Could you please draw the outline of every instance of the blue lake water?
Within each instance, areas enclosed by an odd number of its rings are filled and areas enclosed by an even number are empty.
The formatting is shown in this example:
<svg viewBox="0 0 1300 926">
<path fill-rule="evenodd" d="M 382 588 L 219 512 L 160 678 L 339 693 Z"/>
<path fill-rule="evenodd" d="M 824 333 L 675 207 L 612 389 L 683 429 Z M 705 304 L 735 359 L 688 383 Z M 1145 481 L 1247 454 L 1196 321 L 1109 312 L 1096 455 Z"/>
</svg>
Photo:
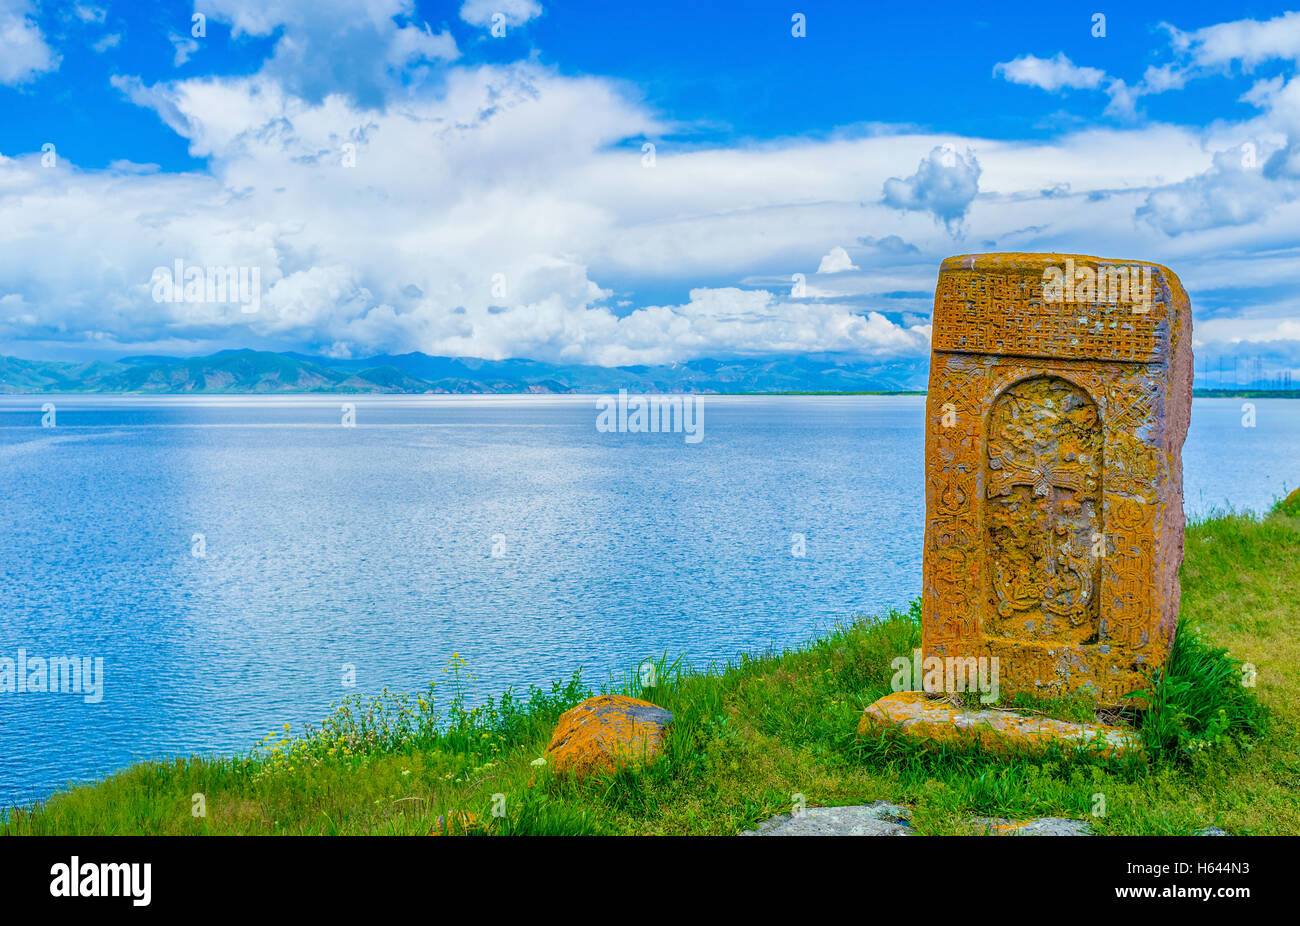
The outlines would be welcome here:
<svg viewBox="0 0 1300 926">
<path fill-rule="evenodd" d="M 695 665 L 804 641 L 844 616 L 904 605 L 918 594 L 923 513 L 922 397 L 705 397 L 703 441 L 689 444 L 682 434 L 601 433 L 593 397 L 140 397 L 0 397 L 0 657 L 103 657 L 105 675 L 102 701 L 55 693 L 0 693 L 0 805 L 31 801 L 69 782 L 94 780 L 136 759 L 202 752 L 238 752 L 284 724 L 318 720 L 347 694 L 423 688 L 459 652 L 478 675 L 478 695 L 566 677 L 580 664 L 591 682 L 628 669 L 647 655 L 684 653 Z M 1197 399 L 1185 455 L 1185 498 L 1191 516 L 1222 506 L 1262 509 L 1300 480 L 1300 402 L 1255 399 L 1256 427 L 1242 427 L 1242 400 Z M 55 428 L 40 427 L 44 402 L 56 404 Z M 343 401 L 356 405 L 355 427 L 341 426 Z M 356 687 L 344 688 L 343 664 L 356 666 Z"/>
</svg>

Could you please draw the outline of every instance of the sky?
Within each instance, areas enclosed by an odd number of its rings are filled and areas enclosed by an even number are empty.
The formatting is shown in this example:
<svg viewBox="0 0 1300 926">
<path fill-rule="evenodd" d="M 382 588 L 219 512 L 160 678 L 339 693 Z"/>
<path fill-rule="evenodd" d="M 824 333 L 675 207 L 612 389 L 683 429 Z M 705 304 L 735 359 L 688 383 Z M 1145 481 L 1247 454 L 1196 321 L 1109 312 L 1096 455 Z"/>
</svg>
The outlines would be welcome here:
<svg viewBox="0 0 1300 926">
<path fill-rule="evenodd" d="M 926 357 L 937 266 L 948 255 L 988 251 L 1053 251 L 1162 262 L 1179 274 L 1192 299 L 1198 368 L 1218 355 L 1300 372 L 1300 13 L 1273 4 L 954 4 L 611 2 L 344 0 L 207 0 L 199 3 L 0 0 L 0 353 L 32 359 L 109 359 L 136 354 L 196 355 L 241 346 L 352 358 L 404 352 L 610 365 L 827 353 L 886 360 Z M 157 285 L 176 263 L 205 272 L 245 274 L 258 299 L 195 300 Z"/>
</svg>

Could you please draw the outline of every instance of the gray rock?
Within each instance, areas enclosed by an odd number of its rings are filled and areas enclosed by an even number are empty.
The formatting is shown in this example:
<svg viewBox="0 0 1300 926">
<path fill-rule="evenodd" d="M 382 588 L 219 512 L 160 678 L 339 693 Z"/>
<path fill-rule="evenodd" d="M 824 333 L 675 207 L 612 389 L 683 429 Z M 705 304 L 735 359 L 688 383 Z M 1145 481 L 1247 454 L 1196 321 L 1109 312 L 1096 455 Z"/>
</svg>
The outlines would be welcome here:
<svg viewBox="0 0 1300 926">
<path fill-rule="evenodd" d="M 1005 818 L 976 817 L 971 821 L 984 828 L 986 835 L 1095 836 L 1090 825 L 1084 821 L 1074 819 L 1049 817 L 1032 819 L 1021 823 Z"/>
<path fill-rule="evenodd" d="M 1197 831 L 1194 835 L 1199 836 L 1231 836 L 1229 832 L 1217 826 L 1210 826 Z"/>
<path fill-rule="evenodd" d="M 896 836 L 917 835 L 910 825 L 910 809 L 883 801 L 865 805 L 808 808 L 798 815 L 781 814 L 762 822 L 755 829 L 739 834 L 745 836 Z M 971 821 L 983 835 L 1071 836 L 1095 836 L 1089 823 L 1083 820 L 1052 817 L 1019 820 L 997 817 L 975 817 Z M 1197 835 L 1229 835 L 1217 827 L 1208 827 Z"/>
<path fill-rule="evenodd" d="M 796 815 L 782 814 L 760 823 L 756 829 L 744 832 L 739 835 L 788 836 L 895 836 L 914 835 L 908 822 L 910 814 L 907 808 L 883 801 L 865 805 L 808 808 Z"/>
</svg>

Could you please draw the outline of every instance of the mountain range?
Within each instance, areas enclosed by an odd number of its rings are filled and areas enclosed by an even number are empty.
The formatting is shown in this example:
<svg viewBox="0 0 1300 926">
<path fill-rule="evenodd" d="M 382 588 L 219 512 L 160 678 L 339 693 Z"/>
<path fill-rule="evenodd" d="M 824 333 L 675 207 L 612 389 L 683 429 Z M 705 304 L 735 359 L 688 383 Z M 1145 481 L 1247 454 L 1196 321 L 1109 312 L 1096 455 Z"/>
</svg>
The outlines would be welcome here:
<svg viewBox="0 0 1300 926">
<path fill-rule="evenodd" d="M 649 393 L 876 392 L 924 391 L 928 367 L 926 358 L 880 361 L 829 354 L 727 360 L 703 359 L 670 365 L 609 367 L 555 364 L 525 359 L 489 360 L 432 356 L 417 352 L 360 359 L 345 359 L 244 349 L 224 351 L 201 357 L 133 356 L 111 361 L 66 362 L 29 360 L 0 356 L 0 394 L 101 393 L 187 394 L 296 393 L 484 394 L 489 393 L 600 393 L 624 390 Z"/>
</svg>

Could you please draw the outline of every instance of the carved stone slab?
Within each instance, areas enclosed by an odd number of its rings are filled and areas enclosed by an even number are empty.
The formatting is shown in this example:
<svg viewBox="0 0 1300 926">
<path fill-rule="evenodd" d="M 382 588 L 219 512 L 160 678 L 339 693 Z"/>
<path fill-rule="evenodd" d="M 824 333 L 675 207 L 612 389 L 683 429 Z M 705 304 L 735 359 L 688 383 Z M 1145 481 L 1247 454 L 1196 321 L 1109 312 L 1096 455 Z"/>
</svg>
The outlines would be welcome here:
<svg viewBox="0 0 1300 926">
<path fill-rule="evenodd" d="M 953 257 L 942 262 L 936 291 L 926 429 L 926 526 L 924 555 L 923 648 L 926 656 L 996 658 L 1002 692 L 1060 697 L 1085 688 L 1105 704 L 1121 704 L 1167 656 L 1177 619 L 1183 539 L 1181 450 L 1189 421 L 1192 383 L 1191 316 L 1188 298 L 1177 276 L 1159 264 L 1059 254 L 988 254 Z"/>
</svg>

